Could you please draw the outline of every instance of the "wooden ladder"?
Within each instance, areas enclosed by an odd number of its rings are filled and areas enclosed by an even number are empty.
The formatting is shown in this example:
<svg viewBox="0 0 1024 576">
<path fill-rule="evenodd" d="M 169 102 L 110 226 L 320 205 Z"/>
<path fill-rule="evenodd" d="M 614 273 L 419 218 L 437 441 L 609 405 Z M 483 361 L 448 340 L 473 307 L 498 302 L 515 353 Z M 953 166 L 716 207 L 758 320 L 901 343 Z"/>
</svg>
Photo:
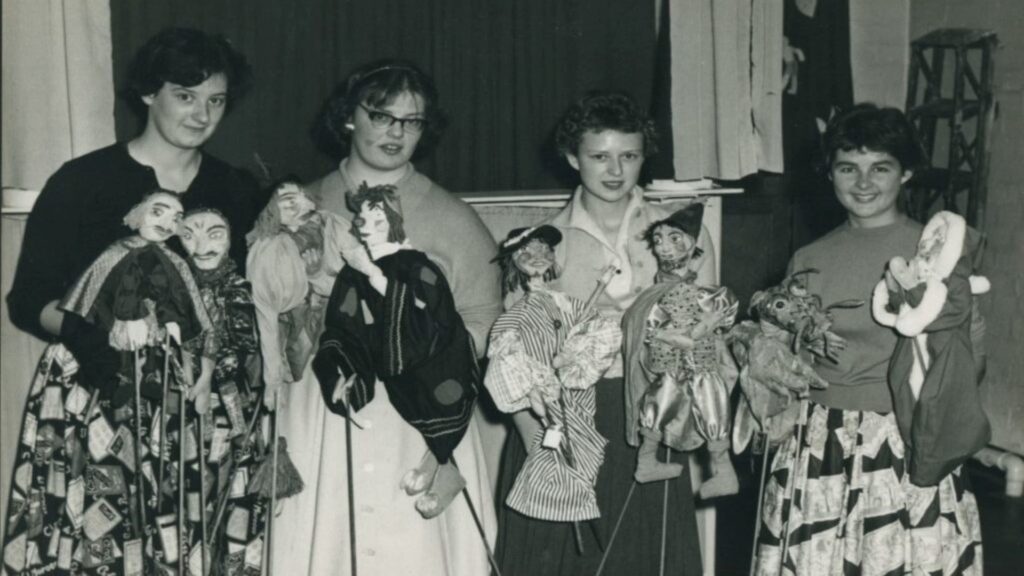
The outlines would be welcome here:
<svg viewBox="0 0 1024 576">
<path fill-rule="evenodd" d="M 906 110 L 908 116 L 916 126 L 931 167 L 920 171 L 908 184 L 909 195 L 907 209 L 911 216 L 924 222 L 935 209 L 946 209 L 964 215 L 970 225 L 979 229 L 984 226 L 991 131 L 995 113 L 993 90 L 994 61 L 993 52 L 999 41 L 994 31 L 988 30 L 949 28 L 935 30 L 913 41 L 911 47 Z M 943 83 L 947 50 L 953 54 L 952 78 Z M 936 127 L 942 128 L 941 136 L 945 136 L 936 156 Z M 962 209 L 958 198 L 966 194 L 966 207 Z M 945 151 L 945 165 L 940 164 Z M 941 199 L 941 208 L 934 205 Z M 939 126 L 941 120 L 946 126 Z"/>
</svg>

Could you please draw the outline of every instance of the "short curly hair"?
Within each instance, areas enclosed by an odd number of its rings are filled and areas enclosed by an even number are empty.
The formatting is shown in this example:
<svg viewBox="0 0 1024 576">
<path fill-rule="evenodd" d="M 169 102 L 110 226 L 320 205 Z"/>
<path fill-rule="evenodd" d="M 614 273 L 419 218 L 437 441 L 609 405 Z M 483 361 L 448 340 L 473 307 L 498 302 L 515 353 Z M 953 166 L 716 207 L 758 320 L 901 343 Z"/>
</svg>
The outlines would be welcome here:
<svg viewBox="0 0 1024 576">
<path fill-rule="evenodd" d="M 913 124 L 901 110 L 890 107 L 880 107 L 872 103 L 861 103 L 839 115 L 830 122 L 823 137 L 824 166 L 821 167 L 825 173 L 830 169 L 838 151 L 866 150 L 888 153 L 898 161 L 904 171 L 915 171 L 927 167 L 928 159 L 920 142 Z"/>
<path fill-rule="evenodd" d="M 420 159 L 429 153 L 440 138 L 447 124 L 447 116 L 439 102 L 439 94 L 432 78 L 411 61 L 400 59 L 384 59 L 371 62 L 358 68 L 343 82 L 337 85 L 324 104 L 313 127 L 312 136 L 320 149 L 335 159 L 340 159 L 348 153 L 351 140 L 351 131 L 344 126 L 351 121 L 357 107 L 364 103 L 372 107 L 382 107 L 391 102 L 402 93 L 407 92 L 419 96 L 423 101 L 426 124 L 413 156 L 413 160 Z"/>
<path fill-rule="evenodd" d="M 657 133 L 653 120 L 638 105 L 631 97 L 623 93 L 594 91 L 589 93 L 578 100 L 568 109 L 558 124 L 555 134 L 555 142 L 558 152 L 563 155 L 569 154 L 576 155 L 583 136 L 588 131 L 597 132 L 612 130 L 628 134 L 639 133 L 643 135 L 644 156 L 649 157 L 657 153 Z"/>
<path fill-rule="evenodd" d="M 208 34 L 200 30 L 189 28 L 165 28 L 146 42 L 135 54 L 128 70 L 127 84 L 120 95 L 140 118 L 146 118 L 148 107 L 142 102 L 142 97 L 154 94 L 167 82 L 187 87 L 196 86 L 215 74 L 223 74 L 227 80 L 228 90 L 226 111 L 230 111 L 235 103 L 249 90 L 252 78 L 251 68 L 245 56 L 238 52 L 224 36 Z"/>
</svg>

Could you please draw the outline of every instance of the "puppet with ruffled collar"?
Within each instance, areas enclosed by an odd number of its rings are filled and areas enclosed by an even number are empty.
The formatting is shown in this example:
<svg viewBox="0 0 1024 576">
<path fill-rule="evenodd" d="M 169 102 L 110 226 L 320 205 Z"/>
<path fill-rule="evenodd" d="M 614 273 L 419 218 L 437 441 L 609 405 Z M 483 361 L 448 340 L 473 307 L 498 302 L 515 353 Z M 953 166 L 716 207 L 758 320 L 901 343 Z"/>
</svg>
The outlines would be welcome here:
<svg viewBox="0 0 1024 576">
<path fill-rule="evenodd" d="M 729 394 L 736 377 L 736 369 L 725 347 L 721 333 L 733 323 L 738 303 L 726 287 L 707 287 L 696 285 L 691 263 L 701 255 L 695 244 L 701 229 L 704 204 L 694 203 L 651 225 L 645 235 L 659 263 L 656 283 L 639 296 L 624 318 L 623 324 L 628 335 L 626 349 L 628 398 L 627 412 L 634 435 L 632 441 L 640 444 L 635 478 L 640 482 L 664 480 L 681 475 L 682 464 L 658 461 L 656 456 L 659 442 L 677 451 L 690 451 L 706 443 L 711 457 L 711 477 L 701 485 L 701 497 L 708 498 L 734 493 L 738 490 L 738 482 L 728 454 L 731 421 Z"/>
<path fill-rule="evenodd" d="M 475 404 L 480 376 L 471 339 L 455 307 L 454 299 L 442 270 L 422 252 L 414 249 L 405 236 L 399 199 L 393 186 L 369 186 L 365 184 L 345 198 L 355 217 L 352 230 L 366 248 L 346 253 L 347 266 L 337 275 L 327 308 L 323 332 L 313 364 L 328 409 L 359 424 L 355 414 L 375 398 L 376 382 L 382 382 L 392 405 L 403 419 L 420 432 L 428 448 L 419 465 L 411 469 L 400 482 L 408 495 L 419 495 L 414 505 L 420 514 L 429 519 L 441 514 L 466 484 L 451 455 L 466 433 Z"/>
<path fill-rule="evenodd" d="M 530 408 L 547 427 L 532 438 L 524 438 L 529 453 L 507 498 L 508 506 L 524 515 L 550 521 L 581 521 L 600 517 L 594 488 L 607 441 L 595 428 L 596 395 L 594 385 L 615 359 L 621 344 L 621 333 L 616 320 L 600 315 L 588 304 L 549 288 L 548 283 L 557 278 L 553 249 L 561 240 L 561 233 L 551 225 L 514 229 L 501 244 L 497 259 L 502 270 L 504 295 L 522 291 L 521 298 L 496 320 L 491 332 L 488 353 L 490 364 L 484 381 L 499 410 L 510 413 Z"/>
<path fill-rule="evenodd" d="M 980 255 L 980 234 L 967 227 L 963 217 L 943 210 L 933 216 L 923 230 L 916 255 L 909 261 L 897 256 L 890 261 L 883 280 L 877 285 L 873 294 L 873 315 L 880 324 L 893 327 L 901 336 L 889 366 L 889 381 L 893 394 L 894 409 L 901 434 L 908 447 L 910 480 L 920 486 L 934 485 L 987 443 L 991 435 L 990 427 L 981 405 L 971 339 L 972 295 L 987 292 L 990 286 L 986 277 L 972 275 Z"/>
</svg>

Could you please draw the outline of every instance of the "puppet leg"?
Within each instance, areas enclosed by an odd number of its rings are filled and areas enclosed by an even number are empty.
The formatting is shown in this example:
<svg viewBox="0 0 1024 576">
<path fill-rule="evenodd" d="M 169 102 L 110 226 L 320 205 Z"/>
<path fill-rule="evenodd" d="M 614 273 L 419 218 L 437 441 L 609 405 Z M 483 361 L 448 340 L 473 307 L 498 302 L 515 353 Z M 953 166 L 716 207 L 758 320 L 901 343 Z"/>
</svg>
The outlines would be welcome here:
<svg viewBox="0 0 1024 576">
<path fill-rule="evenodd" d="M 739 489 L 738 480 L 728 452 L 731 427 L 728 390 L 724 381 L 717 373 L 718 367 L 697 373 L 689 382 L 691 392 L 694 399 L 693 412 L 698 431 L 706 439 L 710 457 L 711 477 L 700 486 L 699 495 L 705 499 L 737 493 Z"/>
<path fill-rule="evenodd" d="M 683 465 L 677 463 L 661 462 L 657 460 L 657 450 L 660 443 L 655 437 L 646 434 L 647 431 L 641 431 L 642 443 L 638 451 L 637 468 L 634 475 L 637 482 L 646 483 L 666 480 L 680 476 L 684 469 Z"/>
<path fill-rule="evenodd" d="M 431 485 L 431 480 L 436 476 L 438 465 L 438 461 L 429 448 L 425 453 L 419 465 L 406 473 L 401 480 L 400 486 L 408 495 L 412 496 L 426 491 Z"/>
<path fill-rule="evenodd" d="M 438 466 L 429 490 L 416 500 L 415 506 L 418 512 L 426 519 L 434 518 L 442 513 L 456 496 L 467 486 L 464 478 L 451 460 Z"/>
</svg>

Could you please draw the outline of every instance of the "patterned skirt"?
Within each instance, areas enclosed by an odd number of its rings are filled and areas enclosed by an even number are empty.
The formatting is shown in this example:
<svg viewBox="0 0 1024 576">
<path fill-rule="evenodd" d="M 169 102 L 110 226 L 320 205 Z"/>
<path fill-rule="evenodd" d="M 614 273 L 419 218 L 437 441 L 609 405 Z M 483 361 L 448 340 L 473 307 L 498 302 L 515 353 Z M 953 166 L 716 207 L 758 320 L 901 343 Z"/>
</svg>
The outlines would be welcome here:
<svg viewBox="0 0 1024 576">
<path fill-rule="evenodd" d="M 162 409 L 157 401 L 143 398 L 137 419 L 133 400 L 119 408 L 79 383 L 79 365 L 63 345 L 51 345 L 45 350 L 27 399 L 16 456 L 3 545 L 3 568 L 7 574 L 109 574 L 113 575 L 176 574 L 182 561 L 188 574 L 201 574 L 200 474 L 205 476 L 208 541 L 216 542 L 206 560 L 217 567 L 213 572 L 226 574 L 259 573 L 262 550 L 262 522 L 265 506 L 229 470 L 240 466 L 222 456 L 232 455 L 241 465 L 253 456 L 234 449 L 216 449 L 219 414 L 224 407 L 217 397 L 202 443 L 207 464 L 200 473 L 197 418 L 191 413 L 182 435 L 175 393 Z M 162 351 L 148 348 L 141 372 L 144 390 L 162 389 Z M 223 499 L 223 519 L 215 535 L 212 526 L 218 505 Z M 180 478 L 179 456 L 184 457 L 184 494 L 179 493 Z M 165 441 L 160 443 L 160 418 L 166 418 Z M 215 453 L 221 457 L 211 464 L 210 460 Z M 137 444 L 136 430 L 143 441 Z"/>
<path fill-rule="evenodd" d="M 911 484 L 906 470 L 905 449 L 893 414 L 847 411 L 810 403 L 799 455 L 796 434 L 783 444 L 776 454 L 765 489 L 756 569 L 760 575 L 793 574 L 810 575 L 877 574 L 982 574 L 981 531 L 976 501 L 968 486 L 966 475 L 960 468 L 942 480 L 938 486 L 922 488 Z"/>
</svg>

